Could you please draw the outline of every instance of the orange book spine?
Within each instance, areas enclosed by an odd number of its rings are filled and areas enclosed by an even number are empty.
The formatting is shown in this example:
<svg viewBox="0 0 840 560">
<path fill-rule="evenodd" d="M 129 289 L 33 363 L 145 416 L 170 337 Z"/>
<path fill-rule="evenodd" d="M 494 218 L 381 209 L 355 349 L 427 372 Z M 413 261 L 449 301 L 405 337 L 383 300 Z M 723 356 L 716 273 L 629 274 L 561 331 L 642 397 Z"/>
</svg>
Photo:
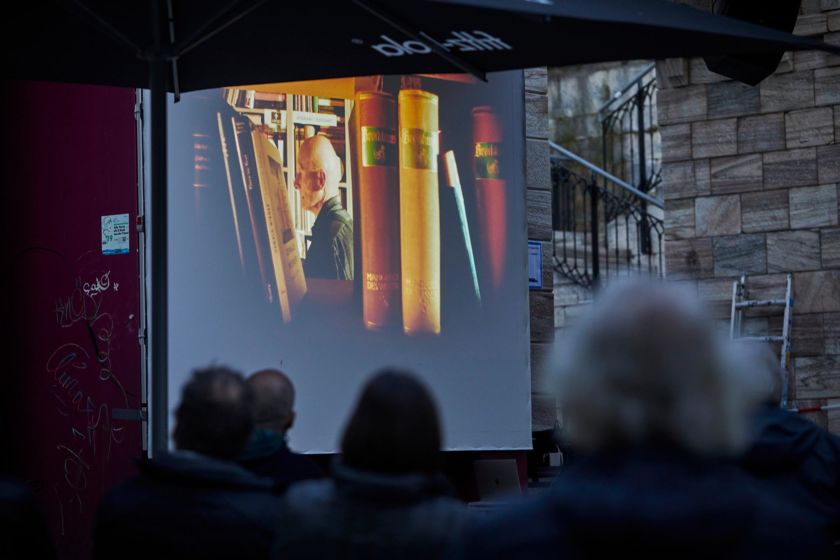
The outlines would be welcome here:
<svg viewBox="0 0 840 560">
<path fill-rule="evenodd" d="M 399 131 L 400 222 L 403 329 L 406 334 L 428 333 L 439 334 L 441 329 L 441 293 L 440 218 L 438 174 L 439 126 L 438 96 L 422 90 L 401 90 L 398 97 Z"/>
<path fill-rule="evenodd" d="M 473 128 L 474 166 L 478 229 L 481 254 L 483 284 L 489 287 L 487 292 L 498 294 L 503 284 L 507 263 L 507 193 L 506 182 L 503 178 L 501 165 L 503 136 L 502 128 L 497 114 L 492 107 L 482 106 L 473 109 Z"/>
<path fill-rule="evenodd" d="M 385 92 L 358 92 L 356 103 L 358 114 L 359 177 L 360 219 L 361 226 L 363 318 L 366 328 L 373 330 L 399 324 L 401 307 L 399 194 L 397 159 L 396 103 L 392 95 Z"/>
</svg>

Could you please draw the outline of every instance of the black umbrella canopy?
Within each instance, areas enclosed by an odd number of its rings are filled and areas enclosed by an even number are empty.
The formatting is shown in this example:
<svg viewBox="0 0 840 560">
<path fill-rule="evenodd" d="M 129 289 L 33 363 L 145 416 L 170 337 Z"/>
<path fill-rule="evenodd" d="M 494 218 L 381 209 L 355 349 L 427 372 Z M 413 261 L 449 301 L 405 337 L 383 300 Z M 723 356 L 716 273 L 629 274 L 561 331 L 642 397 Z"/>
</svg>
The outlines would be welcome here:
<svg viewBox="0 0 840 560">
<path fill-rule="evenodd" d="M 840 53 L 837 47 L 660 0 L 402 0 L 395 2 L 364 0 L 338 0 L 323 2 L 289 2 L 285 0 L 172 0 L 160 2 L 163 28 L 162 55 L 175 63 L 167 84 L 169 91 L 188 91 L 228 85 L 378 74 L 468 71 L 480 75 L 485 72 L 537 66 L 556 66 L 603 61 L 822 48 Z M 4 9 L 8 27 L 25 33 L 3 38 L 6 77 L 141 87 L 149 87 L 149 57 L 155 53 L 153 1 L 56 0 L 14 4 Z"/>
</svg>

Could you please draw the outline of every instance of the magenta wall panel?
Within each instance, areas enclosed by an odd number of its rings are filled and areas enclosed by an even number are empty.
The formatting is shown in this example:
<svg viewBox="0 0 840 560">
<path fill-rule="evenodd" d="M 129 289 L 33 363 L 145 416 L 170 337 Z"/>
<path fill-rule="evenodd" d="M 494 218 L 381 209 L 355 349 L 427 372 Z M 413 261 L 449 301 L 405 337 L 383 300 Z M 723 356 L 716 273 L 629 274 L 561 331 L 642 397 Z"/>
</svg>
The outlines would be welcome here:
<svg viewBox="0 0 840 560">
<path fill-rule="evenodd" d="M 33 486 L 51 526 L 57 546 L 63 558 L 83 558 L 89 556 L 91 531 L 100 498 L 114 483 L 130 475 L 141 452 L 141 423 L 111 420 L 111 409 L 140 407 L 139 278 L 137 235 L 136 127 L 133 113 L 134 91 L 129 89 L 38 83 L 5 83 L 3 95 L 3 226 L 8 318 L 6 342 L 11 342 L 4 378 L 2 434 L 8 454 L 8 470 Z M 103 254 L 102 216 L 128 214 L 129 251 L 121 254 Z"/>
</svg>

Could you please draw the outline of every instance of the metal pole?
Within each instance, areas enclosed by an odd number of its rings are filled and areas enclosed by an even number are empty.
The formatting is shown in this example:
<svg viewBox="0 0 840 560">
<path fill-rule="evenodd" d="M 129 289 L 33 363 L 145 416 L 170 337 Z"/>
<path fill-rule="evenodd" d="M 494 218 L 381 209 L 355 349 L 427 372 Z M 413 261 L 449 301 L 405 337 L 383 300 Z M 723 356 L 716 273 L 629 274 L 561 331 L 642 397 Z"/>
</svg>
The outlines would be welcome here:
<svg viewBox="0 0 840 560">
<path fill-rule="evenodd" d="M 599 259 L 599 248 L 598 243 L 599 239 L 598 220 L 598 206 L 599 196 L 597 181 L 593 175 L 589 182 L 590 196 L 590 211 L 591 213 L 590 226 L 592 260 L 592 284 L 593 288 L 597 288 L 599 283 L 600 266 Z"/>
<path fill-rule="evenodd" d="M 639 162 L 639 190 L 646 193 L 648 192 L 646 156 L 645 133 L 644 108 L 645 104 L 645 90 L 639 85 L 636 95 L 636 101 L 638 136 Z M 641 254 L 651 254 L 651 242 L 650 227 L 647 221 L 647 206 L 645 200 L 641 201 L 642 211 L 642 218 L 638 226 L 641 232 Z"/>
<path fill-rule="evenodd" d="M 152 424 L 151 445 L 152 457 L 167 450 L 168 442 L 168 322 L 167 318 L 168 304 L 167 274 L 168 270 L 167 221 L 168 215 L 167 186 L 167 61 L 163 48 L 165 11 L 158 1 L 152 2 L 155 34 L 155 50 L 150 59 L 151 117 L 151 208 L 152 212 L 151 229 L 152 279 L 151 288 L 152 301 L 151 318 L 151 416 Z"/>
<path fill-rule="evenodd" d="M 639 190 L 625 181 L 598 167 L 590 162 L 567 149 L 549 140 L 549 145 L 550 149 L 555 150 L 567 158 L 572 160 L 578 163 L 594 173 L 603 177 L 651 204 L 659 208 L 664 208 L 664 202 L 656 199 L 646 193 Z"/>
</svg>

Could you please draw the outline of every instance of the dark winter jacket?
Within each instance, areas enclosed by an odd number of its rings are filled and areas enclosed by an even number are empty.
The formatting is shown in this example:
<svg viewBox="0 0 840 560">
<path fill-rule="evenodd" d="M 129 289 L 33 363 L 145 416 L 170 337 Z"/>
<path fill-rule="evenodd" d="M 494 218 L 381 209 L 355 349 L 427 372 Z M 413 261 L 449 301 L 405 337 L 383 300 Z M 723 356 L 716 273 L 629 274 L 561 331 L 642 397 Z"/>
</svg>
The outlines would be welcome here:
<svg viewBox="0 0 840 560">
<path fill-rule="evenodd" d="M 289 489 L 277 533 L 277 541 L 273 556 L 277 559 L 366 559 L 433 560 L 441 557 L 447 546 L 463 525 L 467 513 L 463 504 L 451 496 L 449 487 L 445 480 L 419 474 L 388 476 L 336 466 L 335 481 L 318 481 L 301 483 Z"/>
<path fill-rule="evenodd" d="M 544 559 L 618 558 L 671 558 L 708 560 L 712 558 L 824 558 L 829 554 L 827 546 L 804 522 L 794 508 L 765 499 L 752 487 L 750 478 L 735 466 L 700 460 L 673 451 L 637 450 L 620 454 L 583 457 L 561 474 L 553 488 L 543 497 L 469 529 L 453 552 L 453 558 L 490 560 L 511 558 Z"/>
<path fill-rule="evenodd" d="M 253 433 L 244 451 L 238 460 L 239 464 L 256 475 L 273 479 L 278 490 L 284 491 L 292 484 L 305 480 L 322 478 L 324 475 L 320 468 L 310 459 L 304 455 L 295 453 L 290 450 L 283 435 L 269 430 L 257 429 Z"/>
<path fill-rule="evenodd" d="M 761 490 L 774 493 L 782 499 L 800 506 L 814 522 L 824 528 L 834 541 L 840 541 L 840 438 L 822 429 L 812 422 L 796 414 L 771 405 L 763 406 L 756 418 L 756 433 L 755 442 L 743 461 L 744 468 L 756 478 Z"/>
<path fill-rule="evenodd" d="M 140 464 L 140 474 L 113 489 L 103 502 L 98 512 L 94 546 L 94 557 L 100 559 L 148 559 L 152 558 L 203 559 L 235 558 L 240 559 L 268 558 L 281 497 L 272 492 L 273 482 L 256 476 L 235 464 L 187 452 L 177 452 Z"/>
<path fill-rule="evenodd" d="M 21 558 L 42 558 L 46 560 L 56 557 L 49 530 L 41 510 L 37 503 L 34 495 L 26 485 L 16 480 L 0 475 L 0 539 L 3 558 L 10 560 Z"/>
</svg>

